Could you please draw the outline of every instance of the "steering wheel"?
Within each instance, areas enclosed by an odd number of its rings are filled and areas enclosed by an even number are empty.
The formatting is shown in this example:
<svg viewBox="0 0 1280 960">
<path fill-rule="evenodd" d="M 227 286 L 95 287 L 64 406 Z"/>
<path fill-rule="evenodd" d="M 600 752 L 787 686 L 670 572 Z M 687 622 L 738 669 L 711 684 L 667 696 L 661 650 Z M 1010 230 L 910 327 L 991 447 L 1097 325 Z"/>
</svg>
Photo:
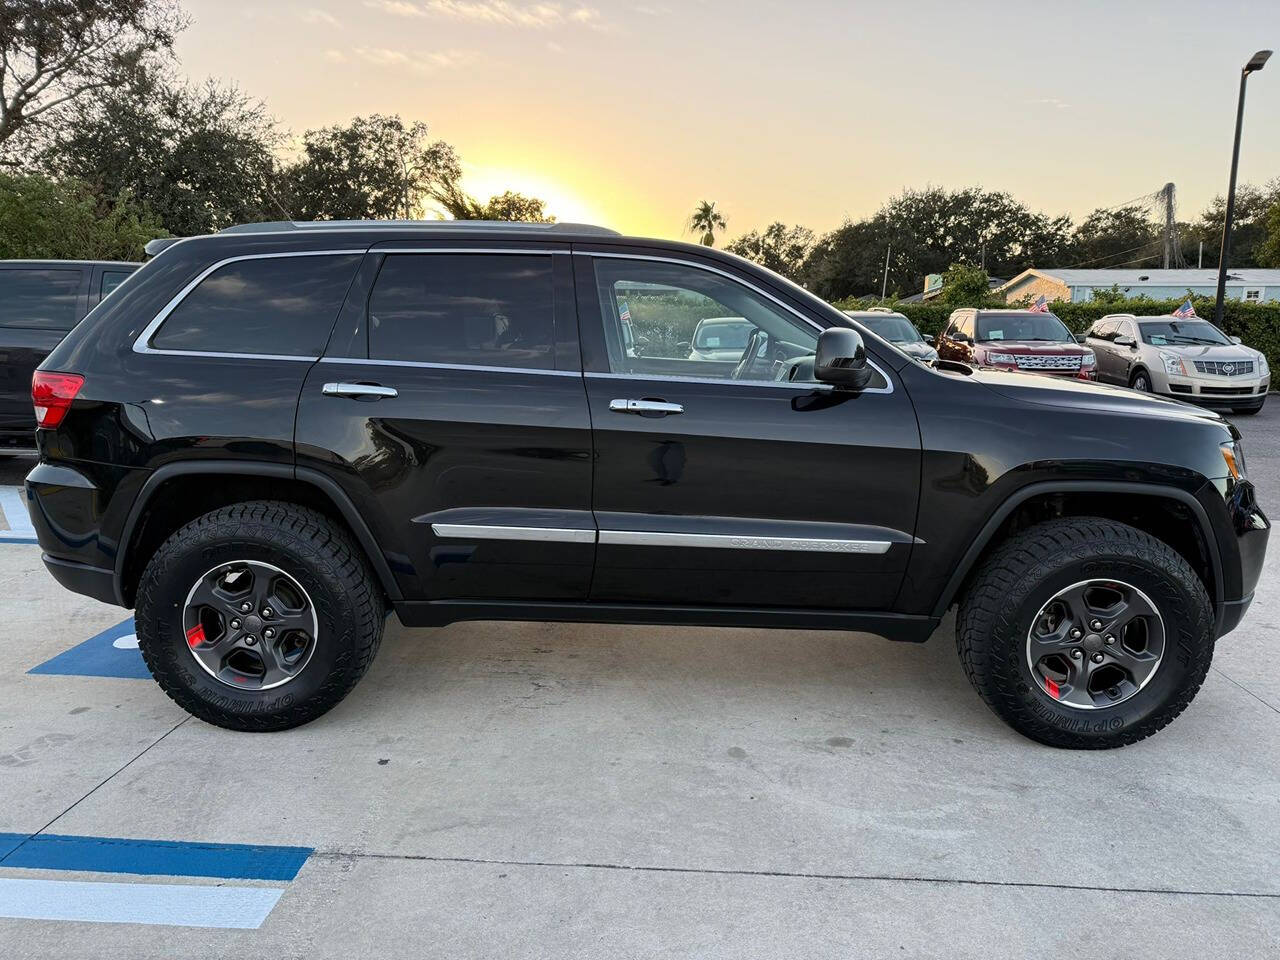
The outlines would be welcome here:
<svg viewBox="0 0 1280 960">
<path fill-rule="evenodd" d="M 768 358 L 770 339 L 769 334 L 761 328 L 755 327 L 749 337 L 741 357 L 732 374 L 731 379 L 738 380 L 748 379 L 752 373 L 757 360 L 763 356 L 768 363 Z"/>
</svg>

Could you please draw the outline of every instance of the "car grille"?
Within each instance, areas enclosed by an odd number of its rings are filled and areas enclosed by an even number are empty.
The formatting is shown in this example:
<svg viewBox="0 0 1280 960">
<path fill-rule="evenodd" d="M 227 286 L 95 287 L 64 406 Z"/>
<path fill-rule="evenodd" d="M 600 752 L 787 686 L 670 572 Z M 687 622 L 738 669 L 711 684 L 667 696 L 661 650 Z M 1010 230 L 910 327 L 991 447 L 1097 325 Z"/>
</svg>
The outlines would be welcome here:
<svg viewBox="0 0 1280 960">
<path fill-rule="evenodd" d="M 1254 371 L 1254 361 L 1250 360 L 1236 361 L 1207 361 L 1195 360 L 1194 365 L 1198 373 L 1225 376 L 1251 375 Z"/>
<path fill-rule="evenodd" d="M 1030 370 L 1066 370 L 1079 371 L 1081 364 L 1081 358 L 1077 356 L 1051 355 L 1015 355 L 1018 368 Z"/>
<path fill-rule="evenodd" d="M 1231 396 L 1250 395 L 1255 391 L 1250 387 L 1237 388 L 1231 387 L 1219 387 L 1203 386 L 1199 389 L 1202 395 L 1218 395 Z"/>
</svg>

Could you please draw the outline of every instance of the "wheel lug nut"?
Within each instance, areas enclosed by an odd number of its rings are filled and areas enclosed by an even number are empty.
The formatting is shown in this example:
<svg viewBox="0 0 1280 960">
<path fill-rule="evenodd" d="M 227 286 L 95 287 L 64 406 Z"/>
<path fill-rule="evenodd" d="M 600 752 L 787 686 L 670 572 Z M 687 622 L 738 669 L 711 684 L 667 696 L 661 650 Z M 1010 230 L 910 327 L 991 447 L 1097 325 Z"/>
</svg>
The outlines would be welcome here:
<svg viewBox="0 0 1280 960">
<path fill-rule="evenodd" d="M 1082 632 L 1079 628 L 1075 628 L 1070 631 L 1070 637 L 1073 639 L 1078 639 L 1082 636 Z"/>
<path fill-rule="evenodd" d="M 245 638 L 245 643 L 250 646 L 255 645 L 257 641 L 256 637 L 250 635 Z"/>
<path fill-rule="evenodd" d="M 268 628 L 264 630 L 264 636 L 267 640 L 274 638 L 275 632 L 273 628 Z"/>
<path fill-rule="evenodd" d="M 1100 663 L 1104 660 L 1104 655 L 1100 652 L 1094 652 L 1091 657 L 1092 662 L 1096 663 Z"/>
<path fill-rule="evenodd" d="M 273 611 L 268 607 L 264 607 L 261 614 L 265 618 L 269 618 L 273 616 Z"/>
<path fill-rule="evenodd" d="M 1077 648 L 1072 649 L 1070 654 L 1073 659 L 1081 659 L 1082 655 L 1082 651 Z"/>
<path fill-rule="evenodd" d="M 1113 645 L 1115 642 L 1115 637 L 1109 634 L 1104 637 L 1105 644 L 1109 645 Z"/>
<path fill-rule="evenodd" d="M 1101 621 L 1095 619 L 1091 622 L 1090 626 L 1093 630 L 1097 631 L 1102 629 L 1102 625 Z"/>
<path fill-rule="evenodd" d="M 240 608 L 243 613 L 247 613 L 252 610 L 252 606 L 250 603 L 246 602 L 241 604 Z"/>
<path fill-rule="evenodd" d="M 240 629 L 241 625 L 241 621 L 238 619 L 232 619 L 230 622 L 231 629 L 236 630 Z"/>
</svg>

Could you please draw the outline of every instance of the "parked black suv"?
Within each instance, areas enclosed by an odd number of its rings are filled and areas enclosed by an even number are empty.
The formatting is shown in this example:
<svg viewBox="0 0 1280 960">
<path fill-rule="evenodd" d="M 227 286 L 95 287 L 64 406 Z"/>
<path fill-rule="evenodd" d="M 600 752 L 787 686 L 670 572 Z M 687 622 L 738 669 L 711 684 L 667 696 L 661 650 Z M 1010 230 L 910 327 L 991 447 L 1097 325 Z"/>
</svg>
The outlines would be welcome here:
<svg viewBox="0 0 1280 960">
<path fill-rule="evenodd" d="M 31 392 L 32 373 L 45 356 L 95 305 L 139 266 L 133 263 L 105 261 L 11 260 L 0 261 L 0 456 L 33 451 L 36 423 L 32 413 Z"/>
<path fill-rule="evenodd" d="M 409 626 L 437 625 L 470 618 L 850 629 L 923 642 L 956 603 L 958 650 L 969 677 L 992 709 L 1028 737 L 1063 747 L 1111 747 L 1139 740 L 1167 724 L 1189 703 L 1205 676 L 1215 641 L 1240 622 L 1258 580 L 1270 524 L 1255 504 L 1236 430 L 1215 414 L 1117 388 L 916 362 L 808 292 L 759 267 L 717 251 L 566 225 L 289 223 L 238 228 L 172 244 L 90 315 L 44 362 L 35 386 L 41 461 L 26 480 L 29 505 L 50 572 L 68 588 L 136 610 L 139 645 L 159 684 L 183 707 L 209 722 L 245 731 L 288 728 L 319 716 L 347 695 L 375 656 L 388 606 Z M 745 317 L 754 329 L 737 359 L 691 358 L 686 345 L 701 318 Z"/>
</svg>

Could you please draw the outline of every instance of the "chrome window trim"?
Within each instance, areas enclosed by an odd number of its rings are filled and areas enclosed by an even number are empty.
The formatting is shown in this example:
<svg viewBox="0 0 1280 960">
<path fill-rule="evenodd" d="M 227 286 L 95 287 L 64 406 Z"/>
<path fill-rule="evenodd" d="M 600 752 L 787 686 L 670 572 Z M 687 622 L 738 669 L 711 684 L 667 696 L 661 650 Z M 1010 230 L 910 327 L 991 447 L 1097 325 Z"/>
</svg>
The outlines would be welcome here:
<svg viewBox="0 0 1280 960">
<path fill-rule="evenodd" d="M 544 256 L 569 255 L 570 251 L 567 246 L 561 249 L 551 248 L 505 248 L 488 247 L 370 247 L 368 252 L 372 254 L 440 254 L 444 253 L 453 254 L 531 255 Z"/>
<path fill-rule="evenodd" d="M 486 539 L 579 543 L 596 543 L 597 532 L 593 529 L 559 528 L 497 525 L 432 523 L 431 528 L 434 535 L 443 538 Z"/>
<path fill-rule="evenodd" d="M 806 391 L 831 392 L 835 389 L 833 385 L 816 381 L 797 382 L 793 381 L 735 380 L 730 378 L 686 377 L 675 375 L 652 375 L 641 373 L 610 373 L 586 372 L 585 376 L 592 378 L 618 380 L 637 380 L 679 383 L 718 385 L 734 384 L 742 386 L 779 388 Z M 864 392 L 888 392 L 878 389 Z"/>
<path fill-rule="evenodd" d="M 581 377 L 582 372 L 578 370 L 565 370 L 484 365 L 439 363 L 439 362 L 391 360 L 363 358 L 330 357 L 320 357 L 320 363 L 336 363 L 449 370 L 455 370 L 561 376 Z"/>
<path fill-rule="evenodd" d="M 625 545 L 679 547 L 723 548 L 746 550 L 767 550 L 869 554 L 886 554 L 892 545 L 891 541 L 759 536 L 752 535 L 600 530 L 598 542 L 603 545 Z"/>
<path fill-rule="evenodd" d="M 217 261 L 203 270 L 180 290 L 156 315 L 146 326 L 135 340 L 132 348 L 133 352 L 141 354 L 232 358 L 237 359 L 260 359 L 316 362 L 318 356 L 180 350 L 151 347 L 150 341 L 166 319 L 201 282 L 213 273 L 229 264 L 243 261 L 315 256 L 365 256 L 368 248 L 309 251 L 295 251 L 238 255 Z"/>
<path fill-rule="evenodd" d="M 684 258 L 578 250 L 574 249 L 573 255 L 597 258 L 633 260 L 675 264 L 720 275 L 749 289 L 771 301 L 781 308 L 820 333 L 827 328 L 802 313 L 776 296 L 756 285 L 730 272 Z M 864 394 L 890 394 L 894 392 L 894 382 L 878 364 L 868 357 L 868 362 L 883 378 L 887 386 L 870 388 L 859 391 Z M 611 374 L 605 375 L 645 379 L 687 381 L 692 378 L 645 377 L 635 374 Z M 774 381 L 730 381 L 706 377 L 707 382 L 718 382 L 763 383 L 773 385 Z"/>
</svg>

